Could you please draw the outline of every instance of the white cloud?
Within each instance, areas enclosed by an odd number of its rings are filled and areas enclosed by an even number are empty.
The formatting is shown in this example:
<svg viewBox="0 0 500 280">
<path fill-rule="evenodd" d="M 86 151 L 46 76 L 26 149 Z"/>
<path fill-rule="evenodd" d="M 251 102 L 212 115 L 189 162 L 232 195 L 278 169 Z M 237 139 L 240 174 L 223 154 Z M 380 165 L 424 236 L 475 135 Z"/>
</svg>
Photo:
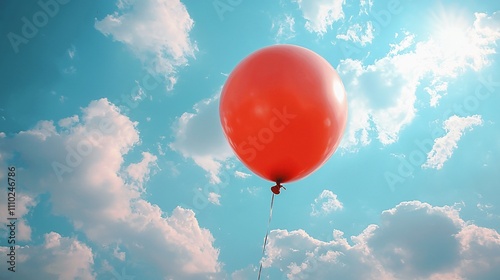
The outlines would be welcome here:
<svg viewBox="0 0 500 280">
<path fill-rule="evenodd" d="M 406 50 L 407 49 L 415 43 L 415 35 L 408 32 L 404 32 L 405 36 L 403 39 L 403 40 L 396 44 L 389 44 L 391 49 L 389 52 L 389 55 L 396 55 L 402 53 L 402 51 Z"/>
<path fill-rule="evenodd" d="M 295 19 L 290 15 L 284 15 L 284 17 L 276 18 L 278 19 L 273 20 L 271 29 L 276 31 L 275 40 L 277 43 L 289 40 L 295 37 L 295 29 L 294 31 Z"/>
<path fill-rule="evenodd" d="M 0 189 L 0 197 L 4 198 L 6 199 L 0 199 L 0 209 L 4 209 L 4 211 L 0 211 L 0 233 L 7 238 L 9 230 L 7 226 L 11 221 L 6 219 L 14 217 L 18 220 L 14 220 L 16 227 L 16 241 L 31 241 L 31 229 L 26 220 L 26 216 L 37 203 L 35 199 L 15 186 L 15 203 L 14 216 L 11 216 L 8 210 L 12 207 L 8 205 L 7 198 L 13 196 L 8 194 L 10 192 L 6 183 L 5 188 Z M 0 151 L 0 168 L 3 170 L 7 170 L 7 166 L 4 162 L 6 155 Z M 0 180 L 7 183 L 7 173 L 0 172 Z M 0 143 L 5 140 L 5 136 L 0 138 Z M 19 174 L 19 168 L 16 172 Z"/>
<path fill-rule="evenodd" d="M 223 133 L 219 118 L 218 104 L 219 96 L 203 100 L 193 106 L 195 113 L 185 113 L 180 116 L 172 128 L 175 130 L 175 140 L 169 145 L 172 149 L 181 153 L 184 157 L 193 159 L 195 163 L 205 170 L 209 172 L 211 183 L 220 183 L 219 173 L 222 167 L 222 162 L 231 157 L 233 153 Z"/>
<path fill-rule="evenodd" d="M 129 177 L 140 185 L 144 182 L 149 180 L 150 172 L 152 167 L 158 168 L 156 161 L 157 161 L 157 157 L 149 152 L 143 152 L 142 154 L 143 158 L 141 162 L 137 163 L 130 164 L 126 170 Z"/>
<path fill-rule="evenodd" d="M 371 142 L 371 134 L 375 133 L 379 141 L 386 146 L 398 140 L 400 131 L 414 119 L 416 110 L 415 106 L 416 92 L 420 85 L 428 83 L 425 89 L 430 95 L 430 106 L 437 106 L 439 99 L 447 88 L 448 82 L 456 78 L 467 69 L 478 71 L 487 65 L 491 63 L 490 55 L 496 52 L 496 41 L 500 39 L 500 13 L 496 12 L 491 16 L 483 14 L 475 14 L 476 18 L 472 27 L 465 30 L 461 36 L 466 36 L 466 46 L 461 45 L 453 51 L 446 47 L 437 35 L 425 41 L 415 43 L 412 51 L 408 51 L 414 40 L 414 35 L 407 33 L 400 43 L 391 46 L 391 50 L 388 55 L 369 65 L 364 65 L 361 61 L 349 59 L 341 61 L 337 69 L 344 82 L 349 98 L 349 105 L 350 111 L 348 123 L 341 145 L 344 149 L 355 150 Z"/>
<path fill-rule="evenodd" d="M 371 9 L 373 5 L 373 0 L 361 0 L 360 3 L 360 10 L 359 15 L 363 14 L 368 15 L 371 11 Z"/>
<path fill-rule="evenodd" d="M 208 201 L 211 203 L 215 205 L 221 205 L 219 200 L 221 196 L 219 194 L 212 192 L 210 192 L 208 196 Z"/>
<path fill-rule="evenodd" d="M 131 94 L 131 96 L 130 96 L 133 102 L 137 102 L 143 100 L 147 95 L 145 91 L 137 80 L 136 82 L 135 80 L 136 86 L 135 88 L 138 90 L 136 92 Z"/>
<path fill-rule="evenodd" d="M 79 121 L 78 115 L 75 115 L 71 117 L 64 118 L 58 121 L 58 125 L 63 128 L 66 128 L 71 127 L 71 126 Z"/>
<path fill-rule="evenodd" d="M 446 161 L 451 158 L 453 152 L 458 146 L 457 144 L 460 139 L 466 130 L 471 130 L 475 126 L 482 125 L 483 122 L 481 116 L 476 115 L 465 117 L 459 117 L 455 115 L 444 121 L 443 128 L 447 133 L 442 137 L 435 139 L 432 149 L 427 155 L 427 161 L 421 166 L 424 168 L 430 168 L 441 169 Z"/>
<path fill-rule="evenodd" d="M 22 131 L 18 134 L 25 135 L 30 135 L 35 137 L 43 141 L 44 141 L 49 137 L 55 134 L 57 134 L 56 129 L 53 122 L 51 121 L 39 121 L 35 126 L 34 128 L 28 131 Z M 63 124 L 65 119 L 63 119 Z"/>
<path fill-rule="evenodd" d="M 120 252 L 118 247 L 115 247 L 114 251 L 113 249 L 113 255 L 118 259 L 122 261 L 124 261 L 126 257 L 126 253 L 122 251 L 121 250 Z"/>
<path fill-rule="evenodd" d="M 23 179 L 25 183 L 24 191 L 33 198 L 42 193 L 50 193 L 50 201 L 54 214 L 68 218 L 76 230 L 83 233 L 89 241 L 101 247 L 116 245 L 126 248 L 128 261 L 143 264 L 145 269 L 156 275 L 178 279 L 184 279 L 198 275 L 214 275 L 220 271 L 221 265 L 218 261 L 219 250 L 213 247 L 214 238 L 208 230 L 200 227 L 193 211 L 177 207 L 168 215 L 157 206 L 141 198 L 140 190 L 144 188 L 149 172 L 155 160 L 153 155 L 145 153 L 141 162 L 130 167 L 124 166 L 124 156 L 139 143 L 139 133 L 136 128 L 136 124 L 127 117 L 120 114 L 118 108 L 104 99 L 92 102 L 85 108 L 79 122 L 61 131 L 55 130 L 51 122 L 42 122 L 34 129 L 19 133 L 12 137 L 0 139 L 0 151 L 2 155 L 2 161 L 10 159 L 15 152 L 28 168 Z M 54 273 L 62 271 L 60 266 L 54 266 Z M 53 169 L 54 164 L 59 162 L 59 169 Z M 130 177 L 134 179 L 131 183 L 126 182 Z"/>
<path fill-rule="evenodd" d="M 336 194 L 329 190 L 323 190 L 321 194 L 315 199 L 313 204 L 311 204 L 312 210 L 310 215 L 314 216 L 326 215 L 332 212 L 337 210 L 341 210 L 343 208 L 343 204 L 339 201 Z"/>
<path fill-rule="evenodd" d="M 292 231 L 282 230 L 272 230 L 270 234 L 269 241 L 266 251 L 266 256 L 263 262 L 263 266 L 266 273 L 272 268 L 278 268 L 282 275 L 286 273 L 287 279 L 329 279 L 333 274 L 339 279 L 389 279 L 380 266 L 373 265 L 370 257 L 365 250 L 365 244 L 359 243 L 353 246 L 349 244 L 340 231 L 335 231 L 333 237 L 333 241 L 325 242 L 311 237 L 308 233 L 301 229 Z"/>
<path fill-rule="evenodd" d="M 256 267 L 252 265 L 249 266 L 243 269 L 238 270 L 232 273 L 230 279 L 235 280 L 245 280 L 255 278 L 255 274 L 256 276 L 258 272 L 258 267 Z"/>
<path fill-rule="evenodd" d="M 241 178 L 247 178 L 251 176 L 252 175 L 244 172 L 239 171 L 235 171 L 235 176 Z"/>
<path fill-rule="evenodd" d="M 399 61 L 391 57 L 386 57 L 368 66 L 363 66 L 360 61 L 348 59 L 341 62 L 338 68 L 339 74 L 345 82 L 346 91 L 349 97 L 349 112 L 347 128 L 341 143 L 341 147 L 350 149 L 371 143 L 370 132 L 376 132 L 378 140 L 385 145 L 395 142 L 398 138 L 399 131 L 413 119 L 415 114 L 414 104 L 416 99 L 415 92 L 418 85 L 418 78 L 410 73 L 406 74 L 400 68 Z"/>
<path fill-rule="evenodd" d="M 431 83 L 431 87 L 425 87 L 424 90 L 429 94 L 430 98 L 430 105 L 431 107 L 435 107 L 437 106 L 440 99 L 441 99 L 442 95 L 446 94 L 448 87 L 448 83 L 443 81 L 435 80 Z"/>
<path fill-rule="evenodd" d="M 432 78 L 431 82 L 431 86 L 425 89 L 430 95 L 430 105 L 435 107 L 442 95 L 446 93 L 448 86 L 447 80 L 457 77 L 468 69 L 478 71 L 490 64 L 489 55 L 496 53 L 496 43 L 500 38 L 500 13 L 496 12 L 492 16 L 476 13 L 476 17 L 473 26 L 464 30 L 460 27 L 449 27 L 439 31 L 429 40 L 417 45 L 417 53 L 420 60 L 420 67 L 424 74 L 430 74 Z"/>
<path fill-rule="evenodd" d="M 341 279 L 493 279 L 493 275 L 498 275 L 500 262 L 500 234 L 494 230 L 477 226 L 461 219 L 457 209 L 448 206 L 438 207 L 417 201 L 399 203 L 395 208 L 382 212 L 380 225 L 369 225 L 360 235 L 351 237 L 349 242 L 340 231 L 334 231 L 332 241 L 327 242 L 315 239 L 302 230 L 289 231 L 285 230 L 273 230 L 270 235 L 264 266 L 267 274 L 275 269 L 285 272 L 288 279 L 328 279 L 332 274 Z"/>
<path fill-rule="evenodd" d="M 366 24 L 366 28 L 358 23 L 350 25 L 349 26 L 345 34 L 340 34 L 336 35 L 336 39 L 341 39 L 345 41 L 351 41 L 355 43 L 359 43 L 362 46 L 364 46 L 371 43 L 374 38 L 374 33 L 373 35 L 374 30 L 373 25 L 370 20 Z"/>
<path fill-rule="evenodd" d="M 344 0 L 292 0 L 292 2 L 296 2 L 299 6 L 302 11 L 304 19 L 306 19 L 305 27 L 308 31 L 317 33 L 319 35 L 323 35 L 328 32 L 328 29 L 331 28 L 332 24 L 340 19 L 344 18 L 344 15 L 342 7 Z"/>
<path fill-rule="evenodd" d="M 86 280 L 95 279 L 96 274 L 93 270 L 94 258 L 92 251 L 87 245 L 73 238 L 63 237 L 60 234 L 53 232 L 44 235 L 44 244 L 37 246 L 24 246 L 16 248 L 16 272 L 12 273 L 4 267 L 0 272 L 0 278 L 5 279 L 10 279 L 14 273 L 17 279 L 79 279 Z M 0 247 L 0 252 L 3 256 L 8 253 L 9 247 Z"/>
<path fill-rule="evenodd" d="M 16 226 L 16 240 L 21 241 L 31 241 L 31 233 L 32 231 L 26 220 L 26 216 L 37 203 L 35 199 L 29 195 L 20 191 L 19 189 L 16 189 L 15 196 L 15 208 L 14 213 L 17 220 L 15 220 Z M 5 198 L 0 200 L 0 209 L 4 209 L 4 211 L 0 211 L 0 232 L 7 234 L 8 230 L 6 225 L 11 222 L 6 219 L 13 216 L 9 216 L 8 207 L 8 203 L 7 198 L 9 197 L 7 188 L 2 188 L 0 191 L 0 197 Z M 7 170 L 7 166 L 1 163 L 3 157 L 0 155 L 0 166 L 3 170 Z M 0 174 L 0 180 L 7 182 L 7 180 L 5 177 L 6 174 Z"/>
<path fill-rule="evenodd" d="M 142 61 L 151 73 L 163 75 L 167 82 L 167 89 L 171 90 L 177 80 L 176 69 L 181 66 L 187 65 L 188 58 L 193 57 L 196 50 L 196 46 L 189 37 L 189 33 L 193 27 L 194 22 L 183 3 L 178 0 L 127 0 L 118 2 L 118 11 L 113 14 L 108 15 L 103 19 L 95 22 L 95 28 L 107 36 L 111 34 L 112 38 L 129 46 Z"/>
<path fill-rule="evenodd" d="M 25 215 L 29 213 L 30 209 L 36 205 L 36 200 L 32 197 L 22 192 L 18 189 L 16 189 L 15 213 L 15 217 L 20 218 L 24 217 Z M 8 207 L 7 203 L 7 199 L 2 199 L 4 200 L 0 200 L 0 209 L 6 210 L 0 212 L 0 225 L 2 226 L 1 230 L 4 230 L 4 224 L 7 223 L 8 213 L 7 211 Z M 7 188 L 3 189 L 0 189 L 0 197 L 7 198 L 8 196 L 7 192 Z M 8 180 L 5 179 L 0 176 L 0 179 Z M 4 170 L 8 170 L 5 167 Z"/>
</svg>

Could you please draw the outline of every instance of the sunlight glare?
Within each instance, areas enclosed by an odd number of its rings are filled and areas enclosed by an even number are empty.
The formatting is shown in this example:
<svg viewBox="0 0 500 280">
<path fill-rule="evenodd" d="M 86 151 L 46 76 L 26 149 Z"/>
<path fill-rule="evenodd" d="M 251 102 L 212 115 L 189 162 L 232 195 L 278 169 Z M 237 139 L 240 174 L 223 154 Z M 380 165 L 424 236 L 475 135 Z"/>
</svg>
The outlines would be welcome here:
<svg viewBox="0 0 500 280">
<path fill-rule="evenodd" d="M 447 11 L 443 10 L 434 16 L 433 29 L 434 27 L 433 38 L 439 44 L 442 49 L 453 54 L 461 53 L 467 50 L 469 44 L 468 31 L 469 27 L 465 18 L 457 11 Z"/>
</svg>

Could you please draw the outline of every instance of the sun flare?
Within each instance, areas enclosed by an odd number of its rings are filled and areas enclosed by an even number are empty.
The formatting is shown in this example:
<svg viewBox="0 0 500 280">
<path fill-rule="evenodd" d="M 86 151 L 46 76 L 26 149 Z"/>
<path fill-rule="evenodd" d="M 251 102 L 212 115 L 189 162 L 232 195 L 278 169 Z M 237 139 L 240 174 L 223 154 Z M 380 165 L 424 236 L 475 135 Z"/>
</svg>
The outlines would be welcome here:
<svg viewBox="0 0 500 280">
<path fill-rule="evenodd" d="M 454 53 L 466 50 L 469 43 L 468 32 L 470 25 L 460 12 L 456 11 L 449 11 L 442 10 L 434 15 L 431 28 L 433 29 L 432 36 L 435 41 L 442 47 L 448 51 Z"/>
</svg>

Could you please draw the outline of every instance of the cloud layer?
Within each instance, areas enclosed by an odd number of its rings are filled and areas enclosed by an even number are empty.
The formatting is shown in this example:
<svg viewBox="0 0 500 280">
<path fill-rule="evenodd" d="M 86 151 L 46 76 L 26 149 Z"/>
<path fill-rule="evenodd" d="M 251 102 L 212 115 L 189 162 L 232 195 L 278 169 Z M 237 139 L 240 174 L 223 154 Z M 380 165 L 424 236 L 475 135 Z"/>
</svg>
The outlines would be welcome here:
<svg viewBox="0 0 500 280">
<path fill-rule="evenodd" d="M 63 237 L 56 232 L 51 232 L 44 235 L 44 243 L 38 246 L 24 246 L 16 248 L 17 262 L 17 268 L 15 273 L 9 272 L 4 268 L 0 273 L 3 279 L 11 279 L 12 275 L 15 274 L 16 279 L 79 279 L 86 280 L 95 279 L 96 275 L 93 268 L 94 262 L 94 256 L 91 248 L 74 238 Z M 7 247 L 0 247 L 0 252 L 3 256 L 9 252 Z"/>
<path fill-rule="evenodd" d="M 128 251 L 124 262 L 143 263 L 152 274 L 184 279 L 201 277 L 220 272 L 220 265 L 218 259 L 219 251 L 213 245 L 214 239 L 208 230 L 200 227 L 193 211 L 177 207 L 169 216 L 157 206 L 141 198 L 142 191 L 157 158 L 149 153 L 143 153 L 140 162 L 124 166 L 124 156 L 133 148 L 139 144 L 139 136 L 135 123 L 119 112 L 118 108 L 104 99 L 93 102 L 83 110 L 82 116 L 70 123 L 63 121 L 64 127 L 56 128 L 52 122 L 43 121 L 31 130 L 21 132 L 10 138 L 1 138 L 0 150 L 7 161 L 15 152 L 21 160 L 20 165 L 31 171 L 22 175 L 27 186 L 23 190 L 28 197 L 35 198 L 40 194 L 48 192 L 54 214 L 65 217 L 73 224 L 75 230 L 84 233 L 88 240 L 105 248 L 112 247 Z M 55 264 L 53 272 L 62 277 L 67 272 Z M 24 261 L 19 259 L 19 265 L 24 266 Z M 55 232 L 52 237 L 59 235 Z"/>
<path fill-rule="evenodd" d="M 278 268 L 286 274 L 288 279 L 328 279 L 334 276 L 340 279 L 492 279 L 500 273 L 500 234 L 492 229 L 480 227 L 461 219 L 457 208 L 448 206 L 438 207 L 417 201 L 401 202 L 394 208 L 383 212 L 379 225 L 370 225 L 360 235 L 351 237 L 350 241 L 344 237 L 342 232 L 334 231 L 332 241 L 326 242 L 315 239 L 302 230 L 289 231 L 285 230 L 272 230 L 264 263 L 266 269 Z"/>
</svg>

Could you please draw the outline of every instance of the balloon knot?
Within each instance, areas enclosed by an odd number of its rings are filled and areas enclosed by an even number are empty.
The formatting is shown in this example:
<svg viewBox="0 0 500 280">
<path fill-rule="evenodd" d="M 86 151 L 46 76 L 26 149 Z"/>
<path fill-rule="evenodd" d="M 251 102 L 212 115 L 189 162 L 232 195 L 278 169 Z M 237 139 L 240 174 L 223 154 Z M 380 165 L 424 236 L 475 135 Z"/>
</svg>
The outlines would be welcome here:
<svg viewBox="0 0 500 280">
<path fill-rule="evenodd" d="M 275 186 L 271 187 L 271 191 L 275 194 L 277 195 L 280 194 L 280 189 L 282 188 L 286 190 L 287 189 L 283 186 L 278 182 L 277 182 Z"/>
</svg>

